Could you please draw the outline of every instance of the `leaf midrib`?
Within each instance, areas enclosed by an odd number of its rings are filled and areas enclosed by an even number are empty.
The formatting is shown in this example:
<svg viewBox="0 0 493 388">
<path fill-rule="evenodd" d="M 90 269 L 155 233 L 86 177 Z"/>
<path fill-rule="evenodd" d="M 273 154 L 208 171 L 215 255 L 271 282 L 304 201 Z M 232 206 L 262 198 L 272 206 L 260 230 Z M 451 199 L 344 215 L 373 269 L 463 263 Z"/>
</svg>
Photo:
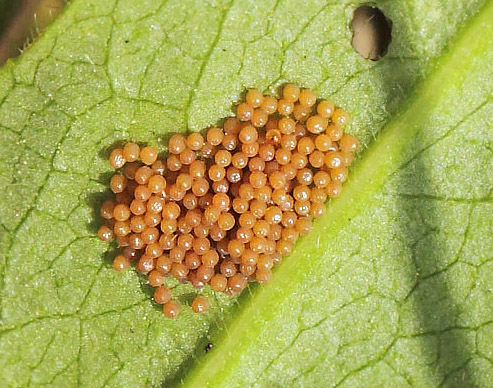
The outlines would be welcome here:
<svg viewBox="0 0 493 388">
<path fill-rule="evenodd" d="M 464 29 L 457 34 L 458 40 L 445 52 L 436 59 L 435 69 L 410 98 L 401 107 L 401 114 L 387 124 L 376 140 L 363 153 L 344 189 L 344 194 L 339 198 L 331 202 L 324 217 L 317 222 L 312 233 L 322 233 L 329 239 L 335 238 L 338 230 L 342 229 L 356 216 L 366 209 L 371 198 L 382 186 L 387 178 L 409 161 L 403 161 L 401 155 L 404 148 L 426 123 L 441 97 L 445 95 L 456 86 L 449 79 L 462 79 L 467 72 L 475 57 L 485 51 L 490 43 L 487 38 L 493 29 L 489 20 L 493 20 L 493 1 L 489 1 L 478 14 L 473 17 Z M 182 385 L 188 388 L 211 386 L 210 381 L 223 381 L 235 367 L 244 349 L 250 346 L 251 341 L 245 339 L 258 338 L 262 328 L 252 317 L 258 315 L 261 310 L 264 318 L 268 313 L 268 306 L 274 295 L 279 299 L 280 289 L 284 295 L 290 294 L 300 271 L 303 270 L 292 254 L 277 270 L 273 279 L 268 285 L 255 288 L 252 294 L 242 301 L 242 306 L 237 309 L 235 318 L 229 322 L 227 336 L 221 329 L 217 331 L 214 350 L 195 362 L 195 366 L 188 373 Z M 488 100 L 478 102 L 478 104 L 464 116 L 469 116 L 486 104 Z M 306 242 L 302 240 L 298 245 L 298 249 L 303 249 Z M 445 132 L 453 131 L 453 126 Z"/>
</svg>

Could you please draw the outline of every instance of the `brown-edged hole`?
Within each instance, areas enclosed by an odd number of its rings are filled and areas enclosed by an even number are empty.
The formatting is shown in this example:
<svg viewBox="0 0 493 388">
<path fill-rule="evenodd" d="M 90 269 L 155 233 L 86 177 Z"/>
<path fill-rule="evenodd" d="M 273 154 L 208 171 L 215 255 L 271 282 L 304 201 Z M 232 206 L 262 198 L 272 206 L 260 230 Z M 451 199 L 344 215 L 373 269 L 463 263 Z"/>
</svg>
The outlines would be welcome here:
<svg viewBox="0 0 493 388">
<path fill-rule="evenodd" d="M 353 33 L 352 46 L 363 58 L 375 61 L 381 59 L 387 52 L 392 39 L 391 33 L 392 29 L 392 21 L 384 15 L 380 9 L 367 5 L 362 5 L 355 9 L 351 25 L 351 29 Z"/>
</svg>

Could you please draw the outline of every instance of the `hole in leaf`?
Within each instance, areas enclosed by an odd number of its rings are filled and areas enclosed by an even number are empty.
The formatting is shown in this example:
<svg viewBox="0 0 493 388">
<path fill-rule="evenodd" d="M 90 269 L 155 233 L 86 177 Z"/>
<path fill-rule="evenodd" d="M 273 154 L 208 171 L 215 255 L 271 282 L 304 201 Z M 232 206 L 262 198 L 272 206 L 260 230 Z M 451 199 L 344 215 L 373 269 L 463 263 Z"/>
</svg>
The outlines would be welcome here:
<svg viewBox="0 0 493 388">
<path fill-rule="evenodd" d="M 351 29 L 353 33 L 352 46 L 363 58 L 375 61 L 381 59 L 387 52 L 392 39 L 391 33 L 392 29 L 392 21 L 384 15 L 380 9 L 367 5 L 361 5 L 354 12 L 351 24 Z"/>
</svg>

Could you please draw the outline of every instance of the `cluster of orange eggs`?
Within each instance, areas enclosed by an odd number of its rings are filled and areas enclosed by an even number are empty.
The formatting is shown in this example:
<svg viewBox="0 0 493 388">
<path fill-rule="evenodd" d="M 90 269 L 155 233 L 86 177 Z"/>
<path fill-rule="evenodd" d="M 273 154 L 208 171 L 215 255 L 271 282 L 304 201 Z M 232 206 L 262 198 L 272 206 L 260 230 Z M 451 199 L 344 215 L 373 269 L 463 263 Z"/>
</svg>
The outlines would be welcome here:
<svg viewBox="0 0 493 388">
<path fill-rule="evenodd" d="M 318 102 L 313 91 L 288 84 L 283 88 L 281 100 L 254 89 L 247 91 L 245 100 L 236 107 L 236 117 L 226 119 L 223 126 L 208 129 L 205 135 L 195 132 L 188 135 L 176 134 L 169 139 L 167 158 L 161 161 L 155 147 L 143 147 L 131 142 L 111 152 L 110 165 L 119 171 L 111 178 L 110 186 L 115 198 L 102 203 L 101 214 L 107 223 L 98 230 L 99 237 L 106 242 L 115 238 L 122 251 L 114 260 L 113 266 L 117 271 L 126 270 L 135 260 L 137 271 L 148 276 L 149 285 L 155 287 L 154 301 L 163 305 L 163 313 L 171 318 L 178 314 L 180 307 L 164 283 L 170 275 L 199 289 L 208 284 L 215 291 L 234 295 L 240 293 L 250 281 L 267 282 L 271 279 L 273 267 L 279 264 L 283 256 L 289 254 L 298 237 L 310 232 L 313 219 L 324 215 L 326 198 L 339 196 L 358 145 L 357 139 L 342 130 L 349 120 L 347 113 L 325 100 Z M 198 295 L 191 305 L 195 312 L 207 311 L 208 300 Z"/>
</svg>

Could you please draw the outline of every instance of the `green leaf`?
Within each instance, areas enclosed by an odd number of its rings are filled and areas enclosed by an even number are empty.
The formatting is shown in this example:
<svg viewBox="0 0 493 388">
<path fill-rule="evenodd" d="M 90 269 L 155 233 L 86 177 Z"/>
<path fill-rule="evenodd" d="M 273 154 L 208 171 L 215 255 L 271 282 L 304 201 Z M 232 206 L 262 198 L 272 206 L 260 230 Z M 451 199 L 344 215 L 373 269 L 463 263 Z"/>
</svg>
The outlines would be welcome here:
<svg viewBox="0 0 493 388">
<path fill-rule="evenodd" d="M 492 1 L 448 0 L 376 1 L 393 23 L 393 42 L 386 57 L 377 62 L 366 61 L 352 50 L 349 26 L 355 2 L 297 1 L 119 1 L 73 0 L 64 13 L 23 56 L 0 69 L 0 255 L 1 271 L 0 378 L 1 387 L 54 386 L 72 387 L 155 386 L 219 387 L 436 386 L 489 386 L 493 378 L 493 302 L 492 137 L 493 5 Z M 117 273 L 108 265 L 113 252 L 96 238 L 97 208 L 106 191 L 108 174 L 107 150 L 121 140 L 136 140 L 163 147 L 163 137 L 171 131 L 199 130 L 231 114 L 231 107 L 247 86 L 273 91 L 286 80 L 311 87 L 350 111 L 354 119 L 350 130 L 366 145 L 341 198 L 331 203 L 328 212 L 298 244 L 266 287 L 253 287 L 236 301 L 214 294 L 211 312 L 198 316 L 185 307 L 178 320 L 167 320 L 150 300 L 148 288 L 135 272 Z M 175 291 L 185 303 L 190 300 L 191 287 L 177 284 Z M 214 345 L 207 354 L 204 349 L 207 342 Z"/>
</svg>

